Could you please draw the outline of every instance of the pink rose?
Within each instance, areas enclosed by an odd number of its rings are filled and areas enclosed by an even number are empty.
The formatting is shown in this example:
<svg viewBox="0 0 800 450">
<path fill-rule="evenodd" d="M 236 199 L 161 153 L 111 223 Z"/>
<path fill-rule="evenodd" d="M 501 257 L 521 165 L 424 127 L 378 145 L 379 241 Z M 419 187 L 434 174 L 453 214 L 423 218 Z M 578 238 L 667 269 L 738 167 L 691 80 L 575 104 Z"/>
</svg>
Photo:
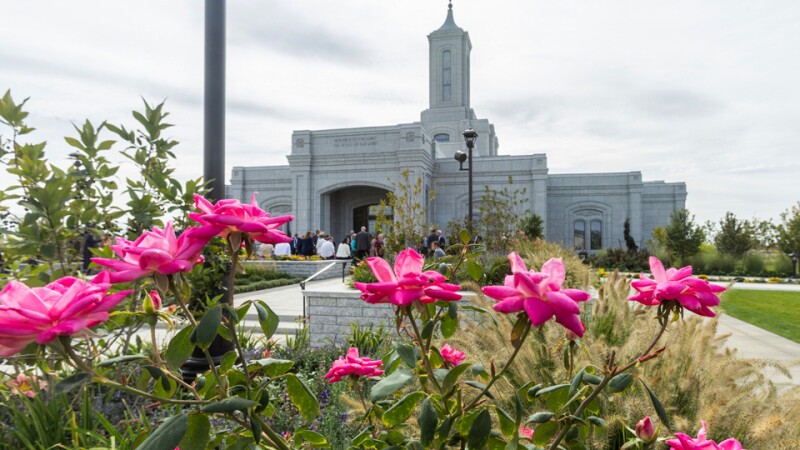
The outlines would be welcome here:
<svg viewBox="0 0 800 450">
<path fill-rule="evenodd" d="M 61 335 L 74 335 L 108 320 L 108 312 L 133 291 L 131 289 L 106 296 L 111 283 L 108 270 L 99 274 L 89 283 L 73 277 L 64 277 L 43 287 L 31 288 L 17 281 L 10 281 L 0 293 L 0 356 L 10 356 L 19 352 L 30 343 L 46 344 Z"/>
<path fill-rule="evenodd" d="M 445 363 L 449 364 L 452 366 L 456 366 L 462 362 L 465 358 L 464 352 L 458 350 L 452 347 L 448 344 L 445 344 L 442 348 L 440 353 Z"/>
<path fill-rule="evenodd" d="M 697 438 L 692 438 L 684 433 L 676 433 L 676 439 L 667 440 L 666 444 L 670 446 L 670 450 L 745 450 L 742 445 L 738 440 L 731 438 L 726 440 L 719 444 L 713 441 L 707 439 L 706 425 L 706 421 L 701 421 L 702 426 L 698 433 Z"/>
<path fill-rule="evenodd" d="M 519 430 L 519 435 L 526 438 L 531 439 L 533 439 L 533 436 L 534 430 L 523 425 L 520 425 Z"/>
<path fill-rule="evenodd" d="M 437 300 L 452 301 L 461 299 L 461 295 L 456 293 L 461 287 L 446 282 L 446 278 L 438 272 L 432 271 L 421 272 L 424 261 L 422 256 L 412 249 L 408 249 L 398 253 L 394 266 L 394 271 L 384 259 L 376 257 L 367 258 L 367 263 L 378 281 L 377 283 L 365 283 L 357 282 L 353 285 L 362 292 L 361 298 L 368 303 L 389 303 L 399 306 L 407 306 L 418 300 L 422 303 L 432 303 Z"/>
<path fill-rule="evenodd" d="M 635 433 L 638 438 L 647 443 L 651 443 L 656 439 L 655 429 L 648 415 L 646 417 L 638 422 L 635 427 Z"/>
<path fill-rule="evenodd" d="M 252 194 L 251 205 L 243 204 L 238 200 L 232 199 L 220 200 L 213 204 L 198 194 L 194 195 L 196 207 L 202 212 L 189 213 L 189 217 L 203 225 L 208 225 L 212 234 L 226 237 L 232 232 L 240 232 L 248 234 L 251 238 L 264 243 L 275 244 L 283 242 L 292 242 L 291 238 L 277 228 L 294 219 L 294 216 L 280 216 L 272 217 L 266 212 L 259 208 L 255 199 L 257 193 Z"/>
<path fill-rule="evenodd" d="M 116 245 L 110 246 L 121 259 L 91 258 L 98 265 L 109 267 L 115 271 L 111 273 L 111 282 L 116 283 L 133 281 L 157 272 L 164 275 L 168 275 L 179 272 L 189 272 L 199 261 L 201 252 L 203 248 L 214 235 L 208 236 L 208 231 L 201 228 L 188 228 L 177 239 L 170 221 L 163 231 L 155 226 L 152 231 L 145 231 L 134 243 L 121 238 L 116 238 Z"/>
<path fill-rule="evenodd" d="M 504 286 L 489 286 L 482 288 L 483 294 L 500 301 L 494 305 L 494 310 L 507 314 L 525 311 L 530 318 L 532 325 L 538 326 L 543 324 L 554 316 L 556 321 L 579 337 L 583 336 L 585 328 L 579 318 L 580 310 L 577 303 L 589 300 L 591 296 L 586 292 L 575 289 L 561 289 L 566 275 L 566 269 L 561 259 L 549 259 L 542 267 L 542 272 L 528 271 L 521 257 L 517 253 L 513 252 L 508 256 L 511 263 L 512 274 L 505 277 Z"/>
<path fill-rule="evenodd" d="M 658 258 L 651 256 L 649 262 L 653 279 L 647 278 L 644 274 L 640 274 L 640 279 L 632 282 L 631 286 L 639 292 L 628 300 L 636 301 L 649 306 L 659 305 L 663 300 L 677 300 L 683 307 L 701 316 L 714 317 L 715 313 L 709 307 L 720 305 L 718 294 L 726 290 L 724 287 L 712 284 L 705 280 L 692 276 L 692 266 L 686 266 L 680 269 L 671 268 L 667 271 Z"/>
<path fill-rule="evenodd" d="M 382 364 L 382 360 L 372 360 L 369 358 L 359 358 L 358 348 L 350 347 L 345 357 L 341 357 L 336 361 L 334 361 L 330 370 L 324 377 L 331 383 L 341 381 L 345 376 L 364 377 L 374 377 L 382 375 L 384 371 L 379 368 Z"/>
</svg>

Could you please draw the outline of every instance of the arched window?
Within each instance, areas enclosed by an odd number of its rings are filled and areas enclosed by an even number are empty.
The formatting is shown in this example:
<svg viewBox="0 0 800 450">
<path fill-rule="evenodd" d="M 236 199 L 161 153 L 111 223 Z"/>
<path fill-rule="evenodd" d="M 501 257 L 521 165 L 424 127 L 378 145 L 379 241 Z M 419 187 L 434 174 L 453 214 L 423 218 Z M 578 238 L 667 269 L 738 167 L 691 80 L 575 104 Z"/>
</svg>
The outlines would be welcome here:
<svg viewBox="0 0 800 450">
<path fill-rule="evenodd" d="M 599 220 L 592 220 L 590 223 L 590 250 L 598 250 L 602 248 L 602 222 Z"/>
<path fill-rule="evenodd" d="M 439 133 L 434 136 L 434 140 L 437 142 L 449 142 L 450 140 L 450 135 L 447 133 Z"/>
<path fill-rule="evenodd" d="M 442 101 L 449 102 L 452 98 L 452 77 L 451 68 L 452 64 L 451 51 L 447 50 L 442 53 Z"/>
<path fill-rule="evenodd" d="M 574 223 L 573 232 L 574 246 L 574 250 L 579 251 L 585 250 L 585 230 L 586 226 L 585 221 L 581 220 L 575 220 Z"/>
</svg>

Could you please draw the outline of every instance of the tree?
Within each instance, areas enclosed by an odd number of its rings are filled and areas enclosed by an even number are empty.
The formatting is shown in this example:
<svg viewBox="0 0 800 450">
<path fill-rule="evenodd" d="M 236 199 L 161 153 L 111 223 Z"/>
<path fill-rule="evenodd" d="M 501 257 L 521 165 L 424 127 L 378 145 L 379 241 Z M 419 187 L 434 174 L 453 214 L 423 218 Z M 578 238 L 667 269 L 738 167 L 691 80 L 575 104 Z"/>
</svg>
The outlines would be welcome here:
<svg viewBox="0 0 800 450">
<path fill-rule="evenodd" d="M 761 220 L 754 218 L 750 221 L 753 231 L 754 247 L 761 249 L 772 249 L 777 246 L 778 233 L 776 225 L 772 221 L 771 219 Z"/>
<path fill-rule="evenodd" d="M 400 178 L 395 184 L 394 190 L 388 193 L 386 199 L 380 202 L 381 207 L 376 218 L 377 231 L 385 234 L 385 244 L 388 254 L 396 254 L 407 248 L 418 246 L 426 236 L 427 224 L 427 206 L 421 202 L 423 186 L 421 176 L 412 181 L 409 169 L 403 169 L 400 174 Z M 429 201 L 433 201 L 434 195 L 431 191 Z M 387 211 L 391 211 L 392 219 L 387 216 Z"/>
<path fill-rule="evenodd" d="M 748 252 L 754 245 L 753 232 L 753 228 L 749 221 L 745 220 L 740 220 L 731 212 L 727 212 L 723 218 L 719 221 L 719 230 L 714 239 L 714 243 L 720 253 L 739 258 Z"/>
<path fill-rule="evenodd" d="M 522 218 L 520 221 L 520 228 L 525 234 L 527 238 L 532 240 L 544 238 L 544 223 L 541 217 L 532 211 L 528 211 Z"/>
<path fill-rule="evenodd" d="M 630 219 L 627 217 L 624 223 L 624 228 L 623 233 L 626 246 L 628 252 L 633 253 L 638 252 L 638 247 L 636 244 L 634 239 L 631 234 L 630 229 Z"/>
<path fill-rule="evenodd" d="M 687 258 L 698 253 L 701 245 L 705 239 L 705 235 L 702 229 L 694 223 L 694 216 L 690 215 L 688 210 L 682 209 L 674 212 L 671 216 L 671 223 L 665 228 L 666 234 L 665 247 L 669 254 L 682 262 Z"/>
<path fill-rule="evenodd" d="M 781 215 L 781 222 L 777 227 L 777 239 L 779 248 L 785 253 L 791 253 L 800 254 L 800 201 L 798 203 L 785 211 Z"/>
<path fill-rule="evenodd" d="M 481 235 L 489 249 L 505 250 L 507 245 L 520 229 L 520 209 L 524 201 L 524 196 L 526 192 L 526 187 L 511 190 L 513 179 L 509 176 L 507 185 L 500 190 L 492 189 L 484 185 L 484 192 L 480 200 L 479 213 L 480 218 L 474 229 Z"/>
</svg>

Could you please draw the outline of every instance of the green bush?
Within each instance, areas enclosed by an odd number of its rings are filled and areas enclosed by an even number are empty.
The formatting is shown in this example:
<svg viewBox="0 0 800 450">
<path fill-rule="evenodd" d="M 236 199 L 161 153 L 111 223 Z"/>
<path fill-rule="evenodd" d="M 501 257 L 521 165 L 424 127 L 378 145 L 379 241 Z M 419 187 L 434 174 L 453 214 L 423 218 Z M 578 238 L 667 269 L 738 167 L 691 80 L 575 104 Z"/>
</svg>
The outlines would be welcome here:
<svg viewBox="0 0 800 450">
<path fill-rule="evenodd" d="M 706 261 L 707 265 L 707 272 L 712 274 L 723 275 L 729 275 L 734 273 L 736 269 L 736 260 L 729 256 L 716 253 L 709 256 Z"/>
<path fill-rule="evenodd" d="M 775 274 L 779 276 L 789 276 L 793 275 L 794 271 L 793 263 L 789 257 L 785 254 L 781 254 L 776 257 L 774 262 L 775 266 Z"/>
<path fill-rule="evenodd" d="M 763 258 L 758 253 L 752 253 L 745 256 L 742 261 L 743 268 L 746 275 L 759 275 L 763 273 L 765 268 L 765 263 Z"/>
<path fill-rule="evenodd" d="M 596 267 L 601 267 L 609 269 L 617 269 L 623 271 L 639 272 L 648 270 L 649 265 L 648 260 L 650 255 L 648 251 L 644 250 L 631 251 L 619 248 L 606 249 L 594 255 L 590 255 L 589 262 Z"/>
</svg>

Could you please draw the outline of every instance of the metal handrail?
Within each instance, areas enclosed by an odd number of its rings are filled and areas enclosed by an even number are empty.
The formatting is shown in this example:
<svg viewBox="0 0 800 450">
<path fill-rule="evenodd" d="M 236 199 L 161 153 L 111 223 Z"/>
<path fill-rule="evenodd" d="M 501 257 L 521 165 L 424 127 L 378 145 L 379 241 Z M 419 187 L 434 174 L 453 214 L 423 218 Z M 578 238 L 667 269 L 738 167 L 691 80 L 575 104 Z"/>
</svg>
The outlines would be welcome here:
<svg viewBox="0 0 800 450">
<path fill-rule="evenodd" d="M 319 275 L 337 264 L 338 263 L 334 261 L 325 267 L 321 269 L 304 280 L 300 282 L 301 291 L 305 291 L 306 283 L 312 280 Z M 307 302 L 306 297 L 307 296 L 303 295 L 303 318 L 307 317 Z"/>
</svg>

